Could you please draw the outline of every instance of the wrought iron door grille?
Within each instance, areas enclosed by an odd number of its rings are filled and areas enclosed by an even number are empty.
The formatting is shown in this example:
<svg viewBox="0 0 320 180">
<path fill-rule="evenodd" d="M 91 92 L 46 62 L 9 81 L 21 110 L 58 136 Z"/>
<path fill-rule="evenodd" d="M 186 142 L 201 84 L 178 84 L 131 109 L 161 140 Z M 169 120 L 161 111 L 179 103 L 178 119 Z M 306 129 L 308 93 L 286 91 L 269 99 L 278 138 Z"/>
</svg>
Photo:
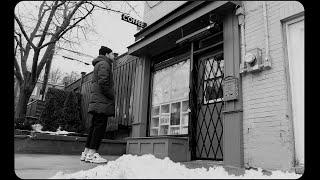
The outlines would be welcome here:
<svg viewBox="0 0 320 180">
<path fill-rule="evenodd" d="M 196 159 L 200 159 L 223 160 L 222 141 L 223 126 L 222 123 L 223 96 L 222 81 L 224 74 L 224 67 L 223 52 L 222 50 L 210 56 L 205 58 L 200 58 L 194 65 L 193 74 L 193 91 L 192 95 L 193 109 L 193 124 L 192 134 L 193 142 L 193 157 Z"/>
</svg>

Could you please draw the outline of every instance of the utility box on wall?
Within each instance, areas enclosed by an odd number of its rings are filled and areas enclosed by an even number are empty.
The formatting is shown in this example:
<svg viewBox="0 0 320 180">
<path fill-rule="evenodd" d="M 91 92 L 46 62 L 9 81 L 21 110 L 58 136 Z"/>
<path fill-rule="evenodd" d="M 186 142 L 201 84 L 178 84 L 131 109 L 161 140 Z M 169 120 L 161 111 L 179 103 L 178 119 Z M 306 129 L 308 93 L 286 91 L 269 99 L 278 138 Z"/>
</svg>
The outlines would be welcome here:
<svg viewBox="0 0 320 180">
<path fill-rule="evenodd" d="M 233 76 L 228 76 L 224 78 L 223 83 L 223 97 L 224 101 L 226 101 L 237 100 L 239 96 L 239 83 L 238 78 L 237 78 Z"/>
<path fill-rule="evenodd" d="M 248 51 L 245 55 L 243 62 L 241 62 L 240 67 L 240 73 L 242 74 L 247 72 L 248 73 L 254 73 L 259 72 L 266 69 L 270 69 L 271 67 L 271 63 L 269 58 L 268 57 L 264 59 L 262 57 L 262 50 L 258 48 L 255 48 L 255 49 Z"/>
</svg>

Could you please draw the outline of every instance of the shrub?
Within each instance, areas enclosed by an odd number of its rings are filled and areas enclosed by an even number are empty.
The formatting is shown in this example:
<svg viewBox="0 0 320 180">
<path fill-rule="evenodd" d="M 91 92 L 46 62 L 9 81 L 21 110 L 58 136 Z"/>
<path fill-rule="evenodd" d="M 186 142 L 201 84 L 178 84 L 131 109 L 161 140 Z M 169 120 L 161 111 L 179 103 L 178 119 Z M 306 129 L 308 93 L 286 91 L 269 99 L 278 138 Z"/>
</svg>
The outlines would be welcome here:
<svg viewBox="0 0 320 180">
<path fill-rule="evenodd" d="M 81 122 L 81 116 L 80 112 L 81 108 L 81 103 L 80 99 L 81 97 L 79 93 L 69 92 L 64 103 L 63 110 L 63 121 L 61 124 L 62 129 L 64 129 L 73 132 L 83 132 L 85 127 L 84 127 L 83 123 L 78 123 Z"/>
<path fill-rule="evenodd" d="M 83 123 L 81 119 L 81 114 L 80 110 L 81 104 L 81 94 L 73 92 L 70 92 L 53 88 L 49 88 L 47 94 L 46 93 L 45 107 L 40 117 L 40 123 L 43 127 L 43 131 L 56 131 L 60 125 L 63 130 L 74 132 L 81 133 L 85 130 L 84 129 Z"/>
</svg>

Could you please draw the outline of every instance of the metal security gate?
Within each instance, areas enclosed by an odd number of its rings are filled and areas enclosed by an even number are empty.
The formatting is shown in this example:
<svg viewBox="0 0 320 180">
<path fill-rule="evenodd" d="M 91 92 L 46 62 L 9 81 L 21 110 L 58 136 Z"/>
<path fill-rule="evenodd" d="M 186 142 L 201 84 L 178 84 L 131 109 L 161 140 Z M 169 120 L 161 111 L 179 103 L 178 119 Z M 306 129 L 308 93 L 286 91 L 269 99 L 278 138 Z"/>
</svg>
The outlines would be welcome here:
<svg viewBox="0 0 320 180">
<path fill-rule="evenodd" d="M 192 159 L 205 159 L 219 161 L 223 161 L 223 139 L 222 141 L 223 133 L 222 112 L 224 107 L 222 81 L 224 77 L 223 40 L 218 42 L 216 46 L 212 46 L 211 50 L 205 54 L 195 56 L 193 63 L 192 78 L 191 98 L 191 145 Z"/>
</svg>

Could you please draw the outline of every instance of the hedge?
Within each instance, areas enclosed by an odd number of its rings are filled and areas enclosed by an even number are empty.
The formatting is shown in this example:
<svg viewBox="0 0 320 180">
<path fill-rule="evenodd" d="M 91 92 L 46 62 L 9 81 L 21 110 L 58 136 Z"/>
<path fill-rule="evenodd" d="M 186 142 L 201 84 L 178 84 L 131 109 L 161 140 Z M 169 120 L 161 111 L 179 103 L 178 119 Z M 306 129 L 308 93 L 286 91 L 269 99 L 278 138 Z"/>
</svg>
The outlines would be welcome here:
<svg viewBox="0 0 320 180">
<path fill-rule="evenodd" d="M 84 123 L 81 118 L 81 93 L 76 93 L 72 91 L 66 91 L 53 88 L 49 88 L 46 95 L 45 102 L 45 106 L 43 111 L 40 117 L 39 123 L 43 126 L 43 131 L 56 131 L 60 126 L 62 130 L 79 133 L 85 133 L 85 128 Z"/>
</svg>

